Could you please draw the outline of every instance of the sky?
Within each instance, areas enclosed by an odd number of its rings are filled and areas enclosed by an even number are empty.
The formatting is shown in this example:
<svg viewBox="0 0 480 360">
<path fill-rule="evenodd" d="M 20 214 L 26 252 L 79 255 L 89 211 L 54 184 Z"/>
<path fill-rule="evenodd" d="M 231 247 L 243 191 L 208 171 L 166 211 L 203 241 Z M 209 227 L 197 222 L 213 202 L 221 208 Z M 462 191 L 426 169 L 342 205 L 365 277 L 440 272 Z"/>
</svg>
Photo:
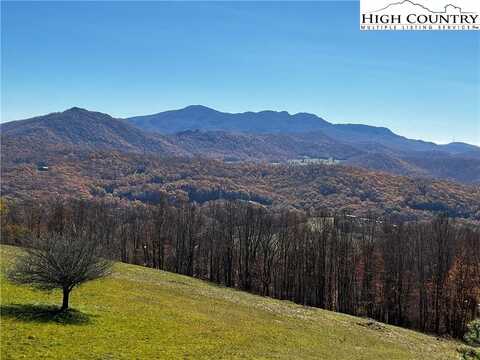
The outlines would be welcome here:
<svg viewBox="0 0 480 360">
<path fill-rule="evenodd" d="M 359 31 L 359 3 L 345 1 L 291 2 L 16 2 L 1 1 L 1 122 L 10 121 L 63 110 L 76 106 L 106 113 L 116 117 L 143 115 L 200 104 L 228 112 L 271 110 L 314 113 L 333 123 L 359 123 L 387 127 L 400 135 L 443 143 L 459 141 L 480 145 L 480 34 L 469 31 Z"/>
</svg>

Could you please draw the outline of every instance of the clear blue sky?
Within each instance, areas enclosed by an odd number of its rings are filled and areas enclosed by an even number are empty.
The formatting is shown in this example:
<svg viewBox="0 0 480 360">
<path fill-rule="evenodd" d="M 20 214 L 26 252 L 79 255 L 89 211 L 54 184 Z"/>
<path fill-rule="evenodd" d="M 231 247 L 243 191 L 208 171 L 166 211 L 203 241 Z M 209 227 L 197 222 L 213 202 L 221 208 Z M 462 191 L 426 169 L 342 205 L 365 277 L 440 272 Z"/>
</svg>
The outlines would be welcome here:
<svg viewBox="0 0 480 360">
<path fill-rule="evenodd" d="M 385 126 L 402 135 L 444 143 L 452 140 L 480 144 L 480 75 L 479 34 L 472 32 L 359 32 L 358 27 L 358 2 L 171 2 L 2 2 L 2 122 L 62 110 L 74 106 L 105 112 L 118 117 L 149 114 L 192 104 L 201 104 L 229 112 L 255 111 L 267 109 L 315 113 L 334 123 L 347 122 Z"/>
</svg>

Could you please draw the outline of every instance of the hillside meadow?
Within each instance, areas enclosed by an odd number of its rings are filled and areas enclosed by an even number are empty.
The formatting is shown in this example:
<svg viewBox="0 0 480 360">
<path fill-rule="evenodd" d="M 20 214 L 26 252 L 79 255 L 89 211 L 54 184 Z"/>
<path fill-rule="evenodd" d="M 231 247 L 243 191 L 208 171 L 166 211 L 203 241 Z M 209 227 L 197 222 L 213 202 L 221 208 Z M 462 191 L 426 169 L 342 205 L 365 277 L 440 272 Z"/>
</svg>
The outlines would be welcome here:
<svg viewBox="0 0 480 360">
<path fill-rule="evenodd" d="M 1 359 L 8 359 L 340 359 L 345 360 L 352 359 L 458 359 L 459 343 L 359 318 L 257 296 L 234 290 L 220 287 L 188 277 L 141 267 L 117 263 L 112 274 L 109 278 L 89 283 L 75 290 L 71 299 L 72 311 L 66 316 L 55 315 L 53 310 L 62 298 L 58 292 L 46 293 L 8 283 L 3 276 L 5 270 L 20 250 L 3 244 L 0 248 L 2 274 L 1 289 Z"/>
</svg>

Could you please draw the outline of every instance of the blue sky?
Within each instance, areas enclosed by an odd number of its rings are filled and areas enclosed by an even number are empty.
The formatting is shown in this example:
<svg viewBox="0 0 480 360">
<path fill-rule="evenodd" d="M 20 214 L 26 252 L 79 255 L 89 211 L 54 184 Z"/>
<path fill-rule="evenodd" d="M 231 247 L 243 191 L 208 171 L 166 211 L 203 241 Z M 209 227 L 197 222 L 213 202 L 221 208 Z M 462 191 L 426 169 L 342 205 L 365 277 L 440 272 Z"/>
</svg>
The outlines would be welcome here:
<svg viewBox="0 0 480 360">
<path fill-rule="evenodd" d="M 333 123 L 362 123 L 388 127 L 401 135 L 440 142 L 463 141 L 480 145 L 480 49 L 478 32 L 359 32 L 358 27 L 358 2 L 27 2 L 2 2 L 2 122 L 63 110 L 75 106 L 108 113 L 118 117 L 149 114 L 194 104 L 201 104 L 229 112 L 255 111 L 267 109 L 315 113 Z"/>
</svg>

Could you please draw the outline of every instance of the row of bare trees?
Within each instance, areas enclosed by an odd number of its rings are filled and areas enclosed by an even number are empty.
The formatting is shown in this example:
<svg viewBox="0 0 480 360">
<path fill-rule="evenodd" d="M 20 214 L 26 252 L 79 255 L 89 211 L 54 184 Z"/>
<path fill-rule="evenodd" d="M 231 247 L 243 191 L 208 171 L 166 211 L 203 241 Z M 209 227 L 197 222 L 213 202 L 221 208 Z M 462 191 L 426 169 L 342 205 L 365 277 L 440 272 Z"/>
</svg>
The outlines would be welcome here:
<svg viewBox="0 0 480 360">
<path fill-rule="evenodd" d="M 111 258 L 123 261 L 192 276 L 254 293 L 354 315 L 366 316 L 388 323 L 458 337 L 462 335 L 468 322 L 477 315 L 480 298 L 480 231 L 472 226 L 460 225 L 445 216 L 439 216 L 430 222 L 404 223 L 392 223 L 385 219 L 350 217 L 344 214 L 333 216 L 290 210 L 277 211 L 245 202 L 215 202 L 201 206 L 187 203 L 174 206 L 163 201 L 156 205 L 77 201 L 43 204 L 9 204 L 2 215 L 2 238 L 5 243 L 20 244 L 25 237 L 51 232 L 60 234 L 73 226 L 112 250 Z"/>
</svg>

